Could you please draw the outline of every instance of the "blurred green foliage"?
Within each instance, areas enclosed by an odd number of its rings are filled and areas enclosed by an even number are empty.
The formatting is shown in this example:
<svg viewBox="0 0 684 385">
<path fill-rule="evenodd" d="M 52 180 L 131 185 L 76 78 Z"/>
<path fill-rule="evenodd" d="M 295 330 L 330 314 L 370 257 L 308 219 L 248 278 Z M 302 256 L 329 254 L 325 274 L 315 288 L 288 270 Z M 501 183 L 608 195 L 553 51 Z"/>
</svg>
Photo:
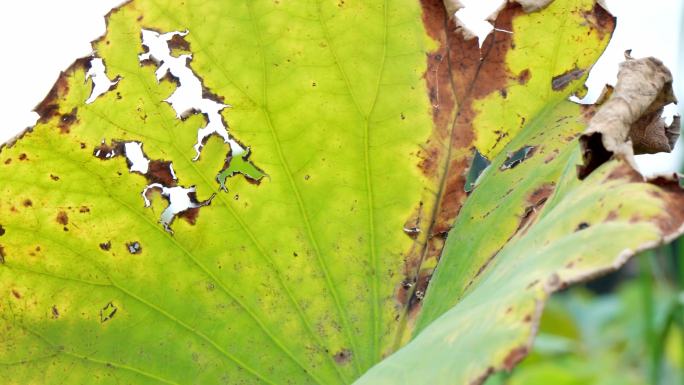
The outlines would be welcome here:
<svg viewBox="0 0 684 385">
<path fill-rule="evenodd" d="M 680 239 L 674 245 L 636 257 L 626 268 L 589 286 L 579 286 L 554 296 L 546 308 L 532 352 L 511 374 L 502 373 L 488 381 L 487 385 L 633 385 L 640 384 L 663 385 L 684 384 L 684 270 L 680 261 L 684 261 L 684 241 Z"/>
</svg>

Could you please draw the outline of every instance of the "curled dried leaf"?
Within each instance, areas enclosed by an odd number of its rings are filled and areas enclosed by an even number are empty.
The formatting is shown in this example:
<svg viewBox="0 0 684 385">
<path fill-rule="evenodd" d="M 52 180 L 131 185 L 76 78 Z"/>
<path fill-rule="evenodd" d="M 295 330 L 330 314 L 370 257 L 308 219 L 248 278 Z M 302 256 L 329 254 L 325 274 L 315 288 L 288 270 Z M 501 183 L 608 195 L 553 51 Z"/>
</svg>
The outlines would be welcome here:
<svg viewBox="0 0 684 385">
<path fill-rule="evenodd" d="M 617 84 L 607 100 L 592 119 L 580 139 L 584 163 L 578 169 L 579 177 L 583 179 L 602 164 L 616 155 L 635 167 L 633 154 L 671 152 L 679 135 L 680 118 L 676 116 L 671 125 L 667 125 L 661 116 L 665 106 L 676 101 L 672 87 L 672 76 L 670 72 L 660 60 L 651 57 L 640 59 L 632 59 L 627 52 L 625 62 L 621 63 Z"/>
<path fill-rule="evenodd" d="M 444 4 L 448 14 L 452 17 L 453 17 L 456 12 L 464 7 L 460 0 L 444 0 Z"/>
</svg>

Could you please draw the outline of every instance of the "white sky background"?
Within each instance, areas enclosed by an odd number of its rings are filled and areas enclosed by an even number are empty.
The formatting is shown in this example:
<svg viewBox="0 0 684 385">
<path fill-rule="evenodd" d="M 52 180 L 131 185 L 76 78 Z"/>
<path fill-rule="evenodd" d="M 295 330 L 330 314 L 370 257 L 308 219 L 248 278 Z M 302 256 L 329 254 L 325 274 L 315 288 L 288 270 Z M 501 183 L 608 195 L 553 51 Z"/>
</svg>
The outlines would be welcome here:
<svg viewBox="0 0 684 385">
<path fill-rule="evenodd" d="M 50 90 L 60 71 L 68 67 L 74 59 L 88 55 L 91 51 L 90 42 L 104 33 L 105 27 L 103 16 L 112 8 L 120 4 L 121 0 L 23 0 L 3 4 L 0 9 L 0 24 L 3 30 L 3 45 L 0 59 L 0 143 L 4 142 L 35 123 L 37 116 L 32 110 Z M 585 100 L 591 102 L 597 97 L 605 83 L 615 84 L 618 63 L 623 60 L 623 51 L 631 48 L 633 57 L 654 56 L 662 60 L 673 71 L 675 78 L 675 91 L 684 104 L 684 63 L 680 50 L 681 22 L 684 0 L 652 0 L 645 2 L 634 0 L 605 0 L 610 10 L 618 19 L 617 29 L 607 50 L 591 72 L 588 83 L 590 92 Z M 467 7 L 458 14 L 475 33 L 485 36 L 491 26 L 483 20 L 499 6 L 502 0 L 461 0 Z M 680 141 L 674 154 L 664 154 L 640 156 L 638 160 L 643 172 L 650 174 L 678 170 L 682 161 L 682 146 Z M 677 109 L 671 107 L 665 112 L 670 117 Z"/>
</svg>

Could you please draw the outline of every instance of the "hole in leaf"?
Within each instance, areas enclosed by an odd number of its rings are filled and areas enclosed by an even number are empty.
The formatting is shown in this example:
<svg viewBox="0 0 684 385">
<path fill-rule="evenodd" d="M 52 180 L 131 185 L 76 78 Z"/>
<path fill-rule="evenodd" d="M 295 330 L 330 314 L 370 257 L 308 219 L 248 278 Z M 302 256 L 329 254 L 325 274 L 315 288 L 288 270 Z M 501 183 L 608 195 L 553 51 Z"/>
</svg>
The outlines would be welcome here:
<svg viewBox="0 0 684 385">
<path fill-rule="evenodd" d="M 514 152 L 509 153 L 507 159 L 505 160 L 500 168 L 502 170 L 512 169 L 533 155 L 535 147 L 533 146 L 525 146 Z"/>
<path fill-rule="evenodd" d="M 173 56 L 173 47 L 179 47 L 190 48 L 184 38 L 189 32 L 174 31 L 165 33 L 142 29 L 141 35 L 143 48 L 145 52 L 139 55 L 139 61 L 143 63 L 154 62 L 157 66 L 156 74 L 157 82 L 168 77 L 178 85 L 175 91 L 164 101 L 171 105 L 179 119 L 184 119 L 190 114 L 196 114 L 200 113 L 205 117 L 206 125 L 198 129 L 197 140 L 194 146 L 195 152 L 194 161 L 199 159 L 204 145 L 209 137 L 213 135 L 219 136 L 222 140 L 230 146 L 224 167 L 217 175 L 217 180 L 224 191 L 226 179 L 238 173 L 243 174 L 248 180 L 257 182 L 265 175 L 248 159 L 251 152 L 228 133 L 228 126 L 221 114 L 222 109 L 232 106 L 223 103 L 222 98 L 212 93 L 204 87 L 201 80 L 187 64 L 192 60 L 192 54 L 182 54 L 178 56 Z"/>
<path fill-rule="evenodd" d="M 126 243 L 126 247 L 129 253 L 132 254 L 140 254 L 142 251 L 142 247 L 138 241 L 134 241 L 132 242 Z"/>
<path fill-rule="evenodd" d="M 490 166 L 491 162 L 485 157 L 476 149 L 475 149 L 468 172 L 466 176 L 466 180 L 464 188 L 465 192 L 470 192 L 475 188 L 478 179 L 481 174 Z"/>
<path fill-rule="evenodd" d="M 116 313 L 118 309 L 112 302 L 108 302 L 100 311 L 99 314 L 101 323 L 103 323 L 107 321 L 112 319 Z"/>
<path fill-rule="evenodd" d="M 159 160 L 151 160 L 144 154 L 142 142 L 123 142 L 114 140 L 110 146 L 104 142 L 94 150 L 93 155 L 105 160 L 121 155 L 125 156 L 130 172 L 144 175 L 149 183 L 142 192 L 145 207 L 151 207 L 151 202 L 148 197 L 148 193 L 155 189 L 170 203 L 161 215 L 160 221 L 168 232 L 172 233 L 171 224 L 176 216 L 182 216 L 193 225 L 198 214 L 198 209 L 209 204 L 215 195 L 201 202 L 197 199 L 195 186 L 187 187 L 177 186 L 177 178 L 171 162 Z"/>
<path fill-rule="evenodd" d="M 98 57 L 93 57 L 88 64 L 88 69 L 85 76 L 85 80 L 92 79 L 92 90 L 90 95 L 85 102 L 87 104 L 93 103 L 98 97 L 107 92 L 114 89 L 120 80 L 121 76 L 117 76 L 114 80 L 110 80 L 106 74 L 105 64 L 103 59 Z"/>
<path fill-rule="evenodd" d="M 214 194 L 206 200 L 201 202 L 197 201 L 195 186 L 187 188 L 181 186 L 167 187 L 158 183 L 154 183 L 147 186 L 143 191 L 142 195 L 145 202 L 145 207 L 149 207 L 151 203 L 147 196 L 151 190 L 158 190 L 160 193 L 169 203 L 166 209 L 162 212 L 160 221 L 167 231 L 173 233 L 170 226 L 176 216 L 186 213 L 190 214 L 189 221 L 193 224 L 198 212 L 192 210 L 209 205 L 215 196 Z"/>
</svg>

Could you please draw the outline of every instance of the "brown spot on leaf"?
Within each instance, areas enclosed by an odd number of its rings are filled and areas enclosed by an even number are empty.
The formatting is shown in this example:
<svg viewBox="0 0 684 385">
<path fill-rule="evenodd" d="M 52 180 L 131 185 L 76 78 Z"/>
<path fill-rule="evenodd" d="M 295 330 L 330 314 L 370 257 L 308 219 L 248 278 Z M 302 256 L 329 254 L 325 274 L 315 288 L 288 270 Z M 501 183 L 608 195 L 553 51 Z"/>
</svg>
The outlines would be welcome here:
<svg viewBox="0 0 684 385">
<path fill-rule="evenodd" d="M 26 207 L 31 207 L 32 205 L 32 201 L 29 199 L 25 199 L 22 203 L 23 206 Z"/>
<path fill-rule="evenodd" d="M 119 141 L 112 141 L 110 145 L 104 142 L 103 142 L 93 150 L 93 156 L 94 156 L 102 160 L 107 160 L 114 157 L 118 156 L 124 153 L 124 143 Z"/>
<path fill-rule="evenodd" d="M 157 160 L 150 161 L 148 171 L 146 175 L 145 175 L 149 183 L 160 183 L 168 187 L 172 187 L 176 186 L 176 181 L 173 177 L 171 170 L 171 162 L 167 161 Z"/>
<path fill-rule="evenodd" d="M 56 219 L 57 223 L 58 223 L 64 226 L 68 225 L 69 219 L 68 220 L 68 216 L 65 211 L 61 211 L 57 214 Z"/>
<path fill-rule="evenodd" d="M 14 297 L 18 299 L 21 299 L 22 297 L 20 293 L 18 291 L 14 289 L 12 289 L 11 292 Z"/>
<path fill-rule="evenodd" d="M 336 363 L 342 365 L 346 364 L 350 362 L 352 357 L 352 352 L 348 349 L 342 349 L 342 350 L 336 353 L 333 357 Z"/>
<path fill-rule="evenodd" d="M 606 222 L 611 221 L 613 221 L 619 218 L 619 212 L 616 210 L 611 210 L 608 214 L 605 219 Z"/>
<path fill-rule="evenodd" d="M 58 99 L 68 91 L 68 87 L 66 75 L 63 71 L 44 100 L 36 106 L 34 110 L 39 116 L 38 122 L 42 123 L 46 123 L 53 117 L 58 115 L 59 109 Z"/>
<path fill-rule="evenodd" d="M 523 85 L 527 83 L 531 77 L 531 73 L 530 73 L 529 69 L 525 69 L 518 74 L 517 80 L 520 85 Z"/>
<path fill-rule="evenodd" d="M 508 353 L 504 360 L 503 365 L 506 370 L 510 372 L 513 368 L 527 356 L 528 352 L 528 347 L 519 347 L 514 349 Z"/>
<path fill-rule="evenodd" d="M 56 306 L 54 304 L 51 308 L 52 318 L 54 319 L 58 319 L 60 315 L 60 314 Z"/>
<path fill-rule="evenodd" d="M 537 217 L 548 198 L 553 192 L 556 184 L 551 183 L 549 184 L 545 184 L 533 191 L 527 198 L 528 205 L 522 215 L 520 221 L 516 234 L 524 234 Z"/>
<path fill-rule="evenodd" d="M 79 209 L 79 212 L 82 213 L 89 213 L 90 211 L 89 207 L 85 206 L 81 206 Z"/>
<path fill-rule="evenodd" d="M 420 271 L 414 285 L 409 289 L 410 297 L 407 304 L 409 314 L 416 316 L 419 310 L 423 299 L 426 293 L 430 280 L 432 276 L 432 269 L 425 269 Z"/>
<path fill-rule="evenodd" d="M 20 161 L 24 161 L 28 160 L 28 158 L 27 154 L 23 153 L 21 153 L 18 158 Z"/>
<path fill-rule="evenodd" d="M 69 113 L 63 114 L 60 117 L 58 125 L 61 133 L 65 134 L 70 132 L 70 128 L 77 120 L 77 109 L 75 106 Z"/>
<path fill-rule="evenodd" d="M 52 174 L 50 174 L 50 178 L 54 181 L 58 181 L 60 178 L 59 176 Z"/>
<path fill-rule="evenodd" d="M 108 242 L 100 243 L 99 246 L 101 250 L 107 251 L 111 249 L 111 241 L 106 241 Z"/>
<path fill-rule="evenodd" d="M 399 304 L 403 305 L 407 305 L 411 294 L 411 288 L 414 286 L 415 282 L 412 278 L 407 278 L 401 281 L 396 291 L 396 298 Z"/>
<path fill-rule="evenodd" d="M 201 207 L 209 205 L 213 199 L 215 195 L 213 195 L 207 200 L 201 203 L 197 198 L 196 191 L 192 191 L 187 194 L 190 199 L 190 201 L 200 206 L 196 207 L 192 207 L 185 210 L 177 214 L 177 216 L 187 221 L 190 225 L 195 225 Z"/>
<path fill-rule="evenodd" d="M 185 220 L 190 224 L 195 226 L 198 215 L 199 215 L 200 207 L 197 207 L 193 208 L 189 208 L 177 214 L 177 216 Z"/>
<path fill-rule="evenodd" d="M 190 45 L 184 37 L 180 35 L 177 34 L 176 33 L 168 43 L 169 48 L 174 49 L 179 49 L 185 51 L 190 51 Z"/>
<path fill-rule="evenodd" d="M 584 75 L 585 71 L 584 69 L 575 68 L 564 73 L 553 77 L 551 83 L 553 91 L 560 91 L 566 88 L 572 81 L 580 79 Z"/>
<path fill-rule="evenodd" d="M 578 224 L 575 231 L 580 231 L 585 229 L 589 227 L 590 226 L 589 223 L 585 222 L 582 222 Z"/>
<path fill-rule="evenodd" d="M 5 258 L 6 256 L 4 248 L 1 244 L 0 246 L 0 264 L 4 264 L 5 262 Z"/>
<path fill-rule="evenodd" d="M 2 225 L 0 225 L 0 236 L 3 236 L 6 232 L 6 231 Z"/>
<path fill-rule="evenodd" d="M 559 154 L 559 150 L 558 149 L 554 149 L 544 160 L 544 163 L 547 164 L 554 160 L 557 156 Z"/>
<path fill-rule="evenodd" d="M 643 177 L 637 171 L 625 164 L 621 164 L 620 166 L 616 167 L 606 176 L 605 180 L 624 180 L 629 182 L 636 183 L 643 182 Z"/>
</svg>

